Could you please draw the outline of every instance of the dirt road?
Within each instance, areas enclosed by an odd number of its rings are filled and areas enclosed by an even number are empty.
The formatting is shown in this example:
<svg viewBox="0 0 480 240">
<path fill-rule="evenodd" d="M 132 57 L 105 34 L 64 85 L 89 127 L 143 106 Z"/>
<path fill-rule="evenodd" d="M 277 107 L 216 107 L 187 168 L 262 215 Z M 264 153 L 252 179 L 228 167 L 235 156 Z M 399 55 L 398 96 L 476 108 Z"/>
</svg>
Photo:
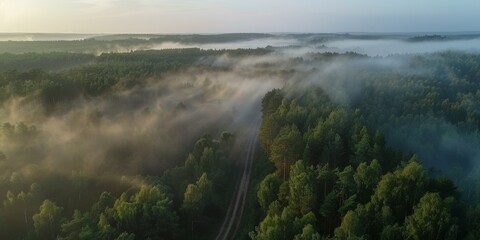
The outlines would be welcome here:
<svg viewBox="0 0 480 240">
<path fill-rule="evenodd" d="M 245 206 L 247 194 L 250 181 L 250 177 L 252 170 L 252 166 L 254 158 L 256 145 L 257 145 L 258 131 L 260 123 L 260 119 L 255 121 L 254 129 L 251 131 L 248 143 L 247 149 L 243 163 L 243 170 L 240 181 L 236 187 L 236 191 L 228 209 L 225 219 L 222 225 L 216 238 L 216 240 L 222 240 L 233 239 L 237 233 L 240 226 L 243 213 Z"/>
</svg>

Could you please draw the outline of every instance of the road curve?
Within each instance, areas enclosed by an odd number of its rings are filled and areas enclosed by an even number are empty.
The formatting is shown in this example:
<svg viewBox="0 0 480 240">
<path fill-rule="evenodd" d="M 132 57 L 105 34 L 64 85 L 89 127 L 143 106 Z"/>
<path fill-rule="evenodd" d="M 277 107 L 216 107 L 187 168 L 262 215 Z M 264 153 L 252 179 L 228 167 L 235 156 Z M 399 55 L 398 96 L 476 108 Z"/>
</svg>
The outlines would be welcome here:
<svg viewBox="0 0 480 240">
<path fill-rule="evenodd" d="M 246 152 L 245 159 L 243 162 L 243 171 L 239 182 L 236 186 L 236 190 L 228 209 L 224 220 L 217 236 L 215 239 L 218 240 L 222 240 L 233 239 L 239 229 L 246 201 L 252 168 L 256 145 L 257 145 L 258 131 L 260 123 L 260 118 L 255 121 L 254 130 L 251 131 Z"/>
</svg>

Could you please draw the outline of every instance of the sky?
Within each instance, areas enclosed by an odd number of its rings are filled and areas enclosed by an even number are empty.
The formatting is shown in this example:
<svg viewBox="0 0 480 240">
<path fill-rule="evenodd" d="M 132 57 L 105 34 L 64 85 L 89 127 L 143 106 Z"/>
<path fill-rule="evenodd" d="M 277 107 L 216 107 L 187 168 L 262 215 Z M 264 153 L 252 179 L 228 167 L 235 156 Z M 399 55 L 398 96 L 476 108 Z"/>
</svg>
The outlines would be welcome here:
<svg viewBox="0 0 480 240">
<path fill-rule="evenodd" d="M 54 32 L 71 33 L 209 33 L 232 32 L 433 32 L 480 31 L 480 1 L 476 0 L 364 0 L 0 0 L 0 32 L 21 32 L 50 33 Z"/>
</svg>

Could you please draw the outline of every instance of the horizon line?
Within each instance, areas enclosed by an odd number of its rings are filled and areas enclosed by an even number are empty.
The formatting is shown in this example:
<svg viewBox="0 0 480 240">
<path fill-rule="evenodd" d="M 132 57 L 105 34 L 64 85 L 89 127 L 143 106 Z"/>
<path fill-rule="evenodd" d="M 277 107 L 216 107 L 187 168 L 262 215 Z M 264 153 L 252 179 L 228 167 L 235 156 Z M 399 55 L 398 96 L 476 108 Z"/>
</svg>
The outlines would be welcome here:
<svg viewBox="0 0 480 240">
<path fill-rule="evenodd" d="M 470 30 L 468 31 L 392 31 L 388 32 L 378 31 L 350 31 L 328 32 L 298 32 L 294 31 L 276 32 L 258 32 L 254 31 L 250 32 L 245 32 L 241 31 L 237 32 L 162 32 L 97 32 L 4 32 L 0 31 L 0 34 L 67 34 L 90 35 L 122 35 L 120 34 L 129 35 L 187 35 L 191 34 L 206 35 L 235 34 L 297 34 L 416 34 L 421 33 L 434 34 L 438 33 L 451 34 L 480 34 L 480 30 Z"/>
</svg>

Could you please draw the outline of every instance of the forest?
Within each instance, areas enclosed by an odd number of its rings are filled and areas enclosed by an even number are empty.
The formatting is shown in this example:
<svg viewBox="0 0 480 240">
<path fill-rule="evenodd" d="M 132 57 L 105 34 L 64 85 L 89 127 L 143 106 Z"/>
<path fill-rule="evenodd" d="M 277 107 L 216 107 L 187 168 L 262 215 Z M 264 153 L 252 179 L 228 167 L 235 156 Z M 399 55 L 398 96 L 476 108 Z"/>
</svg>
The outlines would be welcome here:
<svg viewBox="0 0 480 240">
<path fill-rule="evenodd" d="M 353 51 L 350 47 L 340 48 L 345 41 L 389 41 L 410 47 L 427 42 L 434 44 L 449 44 L 465 36 L 445 36 L 435 35 L 403 36 L 303 34 L 135 35 L 100 35 L 81 41 L 0 41 L 0 239 L 371 239 L 480 239 L 480 53 L 450 50 L 376 55 L 365 50 Z M 186 44 L 212 44 L 219 47 L 152 48 L 154 44 L 163 42 Z M 258 41 L 259 47 L 248 48 L 224 47 L 230 43 Z M 235 199 L 244 197 L 245 201 L 236 214 L 229 213 L 236 208 Z M 224 224 L 234 226 L 224 237 L 219 237 Z M 246 154 L 253 159 L 252 166 L 246 165 Z M 273 37 L 280 45 L 267 44 Z"/>
</svg>

